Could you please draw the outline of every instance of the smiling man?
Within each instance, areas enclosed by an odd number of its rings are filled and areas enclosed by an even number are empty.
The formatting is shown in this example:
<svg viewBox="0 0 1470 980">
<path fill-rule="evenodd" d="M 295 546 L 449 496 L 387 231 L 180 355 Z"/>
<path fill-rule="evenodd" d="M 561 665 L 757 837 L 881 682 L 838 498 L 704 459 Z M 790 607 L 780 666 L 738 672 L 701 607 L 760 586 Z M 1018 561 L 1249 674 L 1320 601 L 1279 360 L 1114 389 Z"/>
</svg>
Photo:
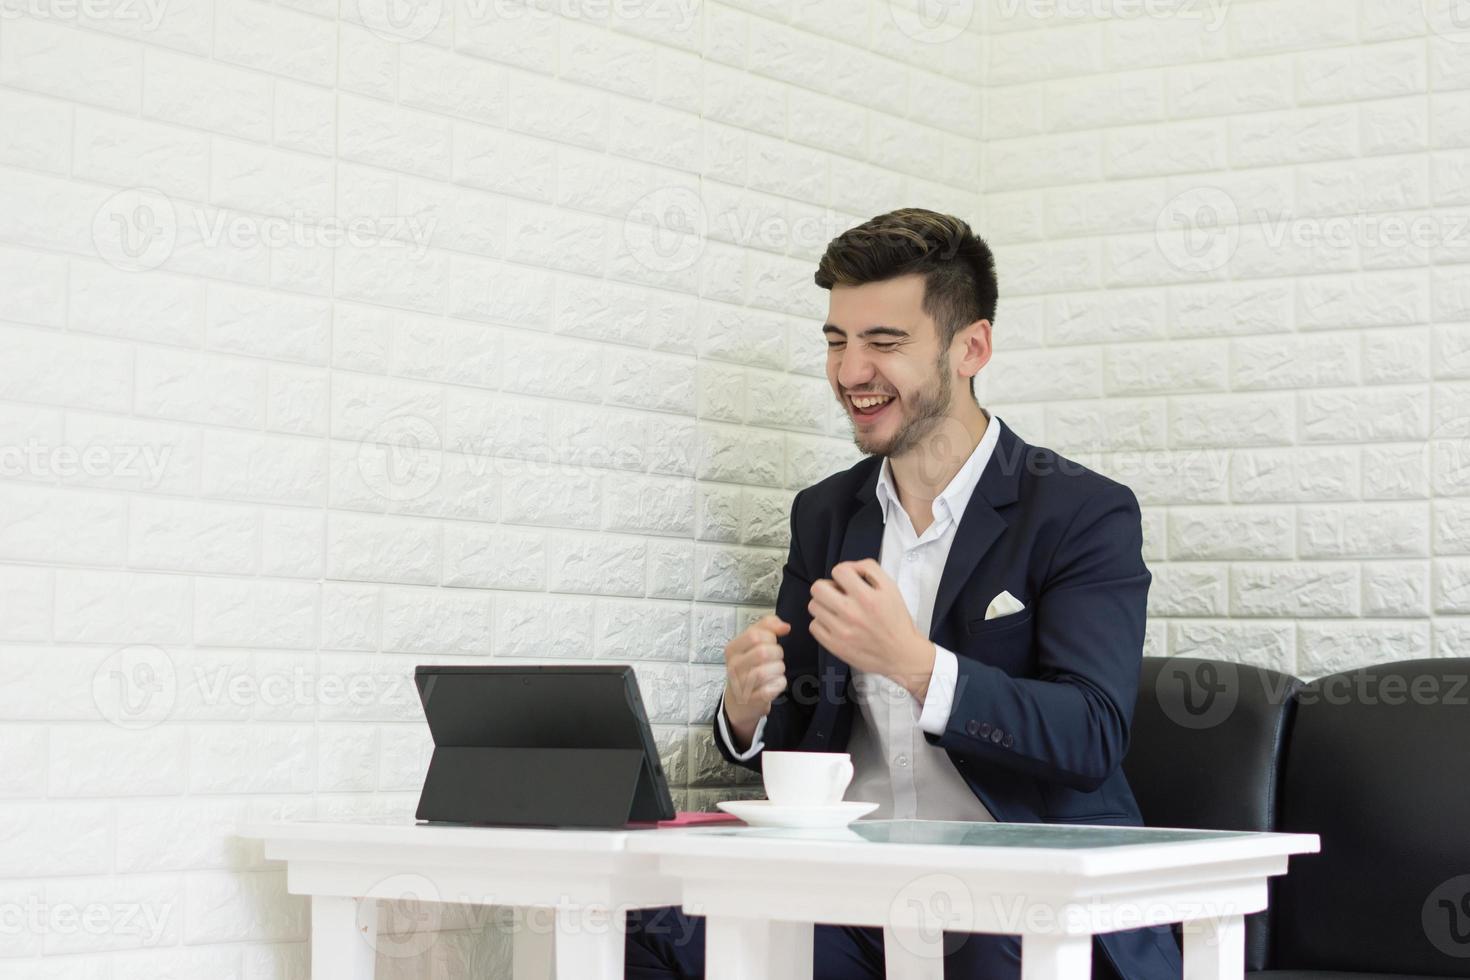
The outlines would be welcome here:
<svg viewBox="0 0 1470 980">
<path fill-rule="evenodd" d="M 989 363 L 998 289 L 991 250 L 961 219 L 921 209 L 904 209 L 874 218 L 832 240 L 816 271 L 816 284 L 829 291 L 827 376 L 866 459 L 795 494 L 791 514 L 791 542 L 774 613 L 751 625 L 725 647 L 726 683 L 712 733 L 724 758 L 759 772 L 763 750 L 851 752 L 855 778 L 844 798 L 881 804 L 868 818 L 1138 825 L 1140 814 L 1121 768 L 1137 691 L 1150 573 L 1142 560 L 1140 508 L 1131 490 L 1048 449 L 1028 444 L 974 399 L 973 377 Z M 627 977 L 690 980 L 704 976 L 703 920 L 672 906 L 628 916 Z M 1094 943 L 1093 976 L 1137 980 L 1173 980 L 1182 974 L 1178 946 L 1163 927 L 1108 933 Z M 885 967 L 882 929 L 818 924 L 813 937 L 816 980 L 881 980 Z M 946 934 L 945 980 L 1013 980 L 1020 976 L 1020 943 L 1015 936 Z"/>
</svg>

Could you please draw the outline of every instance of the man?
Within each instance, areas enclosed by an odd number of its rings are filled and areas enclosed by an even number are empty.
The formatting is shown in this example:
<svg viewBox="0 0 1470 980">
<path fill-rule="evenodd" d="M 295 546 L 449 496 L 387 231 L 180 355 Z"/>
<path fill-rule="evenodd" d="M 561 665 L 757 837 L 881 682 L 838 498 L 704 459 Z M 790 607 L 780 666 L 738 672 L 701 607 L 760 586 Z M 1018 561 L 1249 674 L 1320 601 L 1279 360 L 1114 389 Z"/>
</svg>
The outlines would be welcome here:
<svg viewBox="0 0 1470 980">
<path fill-rule="evenodd" d="M 856 443 L 868 458 L 797 493 L 791 511 L 791 541 L 775 612 L 743 631 L 725 649 L 727 681 L 714 726 L 716 744 L 728 760 L 759 772 L 764 749 L 851 752 L 856 775 L 845 799 L 880 802 L 871 817 L 1138 825 L 1141 817 L 1122 770 L 1139 673 L 1150 573 L 1142 560 L 1140 511 L 1132 490 L 1044 448 L 1029 445 L 974 400 L 972 378 L 989 362 L 997 291 L 992 253 L 962 220 L 930 211 L 905 209 L 876 217 L 834 239 L 821 260 L 815 282 L 829 291 L 827 374 L 835 395 L 848 413 Z M 670 907 L 629 915 L 626 976 L 640 980 L 703 976 L 703 919 Z M 1132 980 L 1173 980 L 1182 974 L 1178 948 L 1166 927 L 1105 934 L 1094 943 L 1094 976 Z M 879 980 L 884 974 L 882 929 L 818 924 L 813 959 L 818 980 Z M 1020 974 L 1017 936 L 946 935 L 946 980 L 1011 980 Z"/>
</svg>

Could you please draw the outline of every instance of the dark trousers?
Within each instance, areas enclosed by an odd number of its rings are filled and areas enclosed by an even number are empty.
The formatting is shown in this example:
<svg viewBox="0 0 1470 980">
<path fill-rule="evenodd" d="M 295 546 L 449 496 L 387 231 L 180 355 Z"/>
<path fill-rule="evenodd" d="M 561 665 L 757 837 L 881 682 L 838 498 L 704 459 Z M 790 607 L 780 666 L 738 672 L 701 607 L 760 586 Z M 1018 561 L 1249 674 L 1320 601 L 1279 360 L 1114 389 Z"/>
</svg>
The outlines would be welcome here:
<svg viewBox="0 0 1470 980">
<path fill-rule="evenodd" d="M 628 913 L 625 961 L 625 980 L 703 980 L 705 973 L 704 917 L 687 915 L 677 905 L 636 911 Z M 814 926 L 813 945 L 814 980 L 884 980 L 884 936 L 881 928 L 820 924 Z M 1018 980 L 1020 973 L 1020 946 L 1019 937 L 981 934 L 945 933 L 944 980 Z M 1093 977 L 1111 980 L 1116 976 L 1105 955 L 1095 951 Z"/>
</svg>

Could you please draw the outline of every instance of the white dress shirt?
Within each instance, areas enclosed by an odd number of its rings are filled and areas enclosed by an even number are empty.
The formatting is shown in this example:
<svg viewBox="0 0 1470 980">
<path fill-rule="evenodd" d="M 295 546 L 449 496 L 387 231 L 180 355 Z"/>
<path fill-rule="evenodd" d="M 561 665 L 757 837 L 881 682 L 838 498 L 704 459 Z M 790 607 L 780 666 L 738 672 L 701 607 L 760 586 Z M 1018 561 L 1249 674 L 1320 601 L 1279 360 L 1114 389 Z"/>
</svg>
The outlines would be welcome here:
<svg viewBox="0 0 1470 980">
<path fill-rule="evenodd" d="M 935 643 L 936 657 L 923 709 L 906 689 L 883 675 L 853 669 L 849 689 L 859 709 L 848 748 L 855 774 L 844 799 L 880 803 L 867 819 L 993 820 L 992 816 L 972 792 L 942 747 L 929 744 L 922 733 L 942 734 L 950 716 L 958 670 L 957 655 Z M 961 517 L 999 438 L 999 426 L 992 415 L 975 450 L 932 504 L 933 521 L 920 537 L 898 498 L 887 457 L 882 462 L 875 492 L 883 512 L 884 530 L 879 563 L 885 573 L 897 583 L 915 625 L 929 636 L 936 591 Z M 761 750 L 765 717 L 759 721 L 747 752 L 737 752 L 727 725 L 722 698 L 716 713 L 720 734 L 736 759 L 747 760 Z"/>
</svg>

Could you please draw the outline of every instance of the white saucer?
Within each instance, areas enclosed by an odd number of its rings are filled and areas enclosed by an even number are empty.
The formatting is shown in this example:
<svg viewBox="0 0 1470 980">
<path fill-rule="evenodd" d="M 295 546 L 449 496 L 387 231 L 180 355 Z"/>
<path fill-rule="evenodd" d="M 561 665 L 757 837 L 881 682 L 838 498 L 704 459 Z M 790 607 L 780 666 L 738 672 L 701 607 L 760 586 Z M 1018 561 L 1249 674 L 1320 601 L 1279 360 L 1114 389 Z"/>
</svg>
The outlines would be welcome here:
<svg viewBox="0 0 1470 980">
<path fill-rule="evenodd" d="M 877 802 L 843 801 L 835 804 L 812 806 L 779 806 L 767 799 L 757 800 L 734 800 L 716 803 L 720 809 L 741 819 L 751 826 L 799 828 L 824 828 L 843 827 L 879 807 Z"/>
</svg>

